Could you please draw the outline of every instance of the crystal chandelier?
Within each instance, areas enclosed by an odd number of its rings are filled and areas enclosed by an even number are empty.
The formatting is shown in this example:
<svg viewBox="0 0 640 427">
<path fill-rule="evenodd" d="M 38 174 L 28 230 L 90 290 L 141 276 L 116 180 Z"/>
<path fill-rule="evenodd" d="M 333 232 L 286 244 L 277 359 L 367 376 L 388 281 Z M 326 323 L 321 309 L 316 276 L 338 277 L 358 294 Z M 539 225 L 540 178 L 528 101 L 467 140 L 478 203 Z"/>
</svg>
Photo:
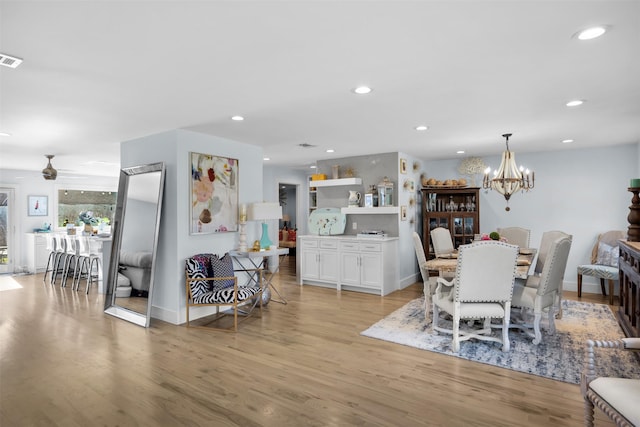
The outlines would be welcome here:
<svg viewBox="0 0 640 427">
<path fill-rule="evenodd" d="M 511 195 L 519 190 L 528 191 L 534 188 L 535 177 L 535 173 L 526 169 L 522 166 L 518 168 L 515 161 L 515 155 L 509 149 L 509 138 L 513 135 L 508 133 L 502 135 L 506 140 L 506 150 L 502 155 L 502 160 L 499 169 L 494 171 L 492 179 L 490 177 L 491 167 L 485 169 L 483 184 L 483 189 L 492 189 L 502 194 L 507 202 L 506 211 L 510 211 L 508 204 Z"/>
</svg>

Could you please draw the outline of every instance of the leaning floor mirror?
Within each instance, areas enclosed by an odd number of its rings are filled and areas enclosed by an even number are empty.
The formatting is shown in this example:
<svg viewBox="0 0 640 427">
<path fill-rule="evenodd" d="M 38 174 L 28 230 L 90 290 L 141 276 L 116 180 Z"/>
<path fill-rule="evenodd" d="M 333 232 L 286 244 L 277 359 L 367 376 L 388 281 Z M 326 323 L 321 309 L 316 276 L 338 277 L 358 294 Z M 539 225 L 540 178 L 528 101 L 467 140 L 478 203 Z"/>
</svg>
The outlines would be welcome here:
<svg viewBox="0 0 640 427">
<path fill-rule="evenodd" d="M 144 327 L 148 327 L 150 322 L 155 272 L 157 247 L 163 195 L 165 170 L 164 162 L 130 167 L 121 169 L 116 208 L 112 229 L 113 242 L 108 272 L 105 299 L 105 313 L 118 317 Z"/>
</svg>

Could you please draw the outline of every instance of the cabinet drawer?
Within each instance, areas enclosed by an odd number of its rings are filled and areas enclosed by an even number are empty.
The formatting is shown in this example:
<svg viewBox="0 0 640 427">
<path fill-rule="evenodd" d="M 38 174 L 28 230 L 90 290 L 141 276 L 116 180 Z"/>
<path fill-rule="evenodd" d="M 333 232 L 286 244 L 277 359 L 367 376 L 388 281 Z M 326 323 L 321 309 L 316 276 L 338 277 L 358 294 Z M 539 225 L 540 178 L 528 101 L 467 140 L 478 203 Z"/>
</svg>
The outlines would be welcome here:
<svg viewBox="0 0 640 427">
<path fill-rule="evenodd" d="M 381 252 L 382 250 L 382 244 L 380 243 L 360 243 L 360 250 L 363 252 Z"/>
<path fill-rule="evenodd" d="M 338 245 L 338 242 L 334 240 L 321 240 L 320 243 L 320 248 L 325 249 L 337 249 Z"/>
<path fill-rule="evenodd" d="M 318 241 L 316 240 L 300 239 L 300 246 L 303 248 L 317 248 L 318 246 Z"/>
<path fill-rule="evenodd" d="M 344 251 L 344 250 L 349 251 L 359 251 L 360 247 L 359 243 L 355 242 L 347 242 L 343 241 L 341 242 L 340 243 L 340 249 Z"/>
</svg>

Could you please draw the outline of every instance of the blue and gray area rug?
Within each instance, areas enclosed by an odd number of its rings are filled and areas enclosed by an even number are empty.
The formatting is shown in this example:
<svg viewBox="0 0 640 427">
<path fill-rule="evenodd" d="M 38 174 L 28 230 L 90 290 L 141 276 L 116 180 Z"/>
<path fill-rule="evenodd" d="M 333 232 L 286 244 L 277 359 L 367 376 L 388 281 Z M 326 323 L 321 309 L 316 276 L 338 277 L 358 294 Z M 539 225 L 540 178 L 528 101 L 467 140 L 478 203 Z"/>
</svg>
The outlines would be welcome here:
<svg viewBox="0 0 640 427">
<path fill-rule="evenodd" d="M 536 346 L 531 343 L 531 338 L 514 328 L 510 332 L 511 350 L 507 353 L 501 352 L 501 344 L 487 341 L 470 340 L 461 342 L 461 349 L 457 355 L 451 351 L 451 335 L 435 334 L 431 331 L 431 324 L 424 321 L 423 298 L 417 298 L 360 333 L 365 336 L 474 361 L 570 383 L 579 384 L 584 360 L 586 341 L 590 339 L 599 340 L 613 340 L 625 337 L 608 305 L 563 300 L 563 318 L 556 321 L 556 333 L 552 335 L 546 334 L 546 323 L 542 329 L 542 343 Z M 598 349 L 596 354 L 597 372 L 598 376 L 611 376 L 631 378 L 640 378 L 640 364 L 632 352 L 607 349 Z M 444 327 L 450 327 L 451 321 L 441 319 L 438 324 Z M 502 332 L 495 330 L 496 335 Z"/>
</svg>

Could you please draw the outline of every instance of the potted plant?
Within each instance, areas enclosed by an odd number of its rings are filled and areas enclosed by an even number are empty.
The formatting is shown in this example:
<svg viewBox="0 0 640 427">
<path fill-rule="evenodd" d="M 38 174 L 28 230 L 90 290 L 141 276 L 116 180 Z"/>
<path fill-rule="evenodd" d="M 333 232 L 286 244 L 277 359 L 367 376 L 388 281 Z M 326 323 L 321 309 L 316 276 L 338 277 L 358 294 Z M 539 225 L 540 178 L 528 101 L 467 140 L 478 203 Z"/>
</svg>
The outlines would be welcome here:
<svg viewBox="0 0 640 427">
<path fill-rule="evenodd" d="M 100 220 L 94 217 L 92 211 L 84 211 L 79 213 L 79 219 L 84 225 L 84 229 L 83 234 L 87 235 L 91 235 L 93 232 L 93 226 L 99 224 Z"/>
</svg>

